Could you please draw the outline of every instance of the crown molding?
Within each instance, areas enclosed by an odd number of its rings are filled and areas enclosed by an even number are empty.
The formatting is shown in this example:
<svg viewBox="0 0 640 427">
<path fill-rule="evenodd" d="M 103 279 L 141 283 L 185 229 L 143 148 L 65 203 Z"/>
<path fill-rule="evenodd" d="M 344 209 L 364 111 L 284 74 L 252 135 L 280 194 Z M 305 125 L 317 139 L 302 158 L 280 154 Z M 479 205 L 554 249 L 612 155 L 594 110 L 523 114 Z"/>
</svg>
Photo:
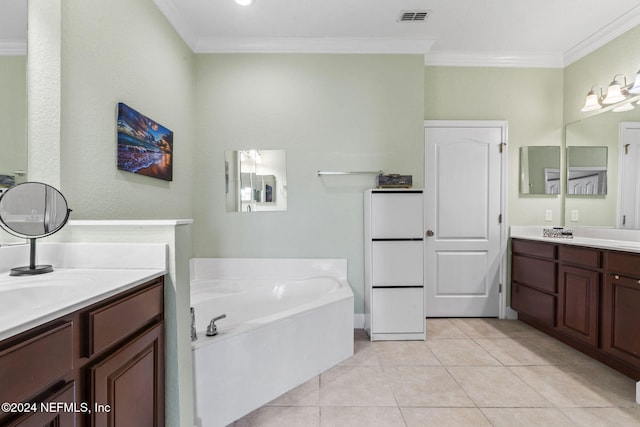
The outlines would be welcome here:
<svg viewBox="0 0 640 427">
<path fill-rule="evenodd" d="M 613 40 L 627 31 L 640 24 L 640 5 L 633 8 L 622 16 L 611 22 L 598 30 L 588 37 L 565 52 L 563 62 L 565 67 L 580 59 Z"/>
<path fill-rule="evenodd" d="M 194 53 L 315 53 L 390 54 L 427 54 L 435 40 L 423 38 L 404 38 L 342 37 L 338 38 L 328 37 L 311 38 L 307 37 L 244 37 L 242 38 L 222 38 L 200 39 L 196 44 Z"/>
<path fill-rule="evenodd" d="M 195 51 L 195 47 L 197 43 L 197 36 L 191 29 L 187 21 L 175 5 L 173 1 L 169 0 L 153 0 L 157 7 L 192 51 Z"/>
<path fill-rule="evenodd" d="M 435 51 L 428 53 L 425 57 L 425 65 L 430 66 L 448 66 L 471 67 L 505 67 L 538 68 L 563 68 L 563 59 L 561 54 L 550 53 L 544 54 L 534 54 L 530 55 L 524 54 L 487 53 L 467 52 L 441 51 Z"/>
<path fill-rule="evenodd" d="M 0 41 L 0 55 L 5 56 L 22 56 L 27 54 L 27 40 L 22 41 L 18 41 L 14 40 L 10 41 Z"/>
</svg>

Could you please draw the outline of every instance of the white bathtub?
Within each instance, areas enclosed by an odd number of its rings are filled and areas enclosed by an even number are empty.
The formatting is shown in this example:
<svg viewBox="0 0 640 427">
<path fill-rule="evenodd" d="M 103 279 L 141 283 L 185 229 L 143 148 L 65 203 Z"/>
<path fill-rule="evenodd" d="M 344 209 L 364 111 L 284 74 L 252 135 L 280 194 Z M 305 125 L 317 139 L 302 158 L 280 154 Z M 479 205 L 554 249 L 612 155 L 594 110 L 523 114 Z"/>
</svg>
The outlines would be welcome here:
<svg viewBox="0 0 640 427">
<path fill-rule="evenodd" d="M 225 426 L 345 359 L 353 355 L 353 294 L 348 282 L 346 260 L 272 259 L 207 259 L 191 259 L 191 305 L 195 310 L 198 340 L 192 343 L 194 374 L 195 425 L 203 427 Z M 226 318 L 216 322 L 219 335 L 207 338 L 205 331 L 210 319 L 225 313 Z"/>
</svg>

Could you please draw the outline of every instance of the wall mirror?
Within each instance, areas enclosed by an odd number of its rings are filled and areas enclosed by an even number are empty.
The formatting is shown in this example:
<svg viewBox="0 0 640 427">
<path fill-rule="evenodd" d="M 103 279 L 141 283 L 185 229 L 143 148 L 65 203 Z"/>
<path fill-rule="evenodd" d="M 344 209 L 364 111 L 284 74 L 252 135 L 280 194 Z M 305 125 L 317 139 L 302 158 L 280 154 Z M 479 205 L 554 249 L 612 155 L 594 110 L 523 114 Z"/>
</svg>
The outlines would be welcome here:
<svg viewBox="0 0 640 427">
<path fill-rule="evenodd" d="M 634 189 L 640 184 L 640 156 L 634 153 L 640 151 L 640 109 L 636 108 L 630 111 L 622 112 L 607 111 L 570 124 L 566 126 L 567 167 L 579 167 L 573 160 L 577 157 L 571 154 L 575 147 L 588 147 L 597 148 L 591 153 L 598 157 L 598 166 L 606 165 L 606 193 L 596 197 L 571 194 L 565 198 L 565 227 L 578 225 L 640 229 L 640 221 L 636 220 L 640 211 L 640 196 L 636 196 Z M 602 148 L 606 148 L 606 163 L 602 162 L 604 156 Z M 578 148 L 578 158 L 582 149 Z"/>
<path fill-rule="evenodd" d="M 287 211 L 287 192 L 286 159 L 285 150 L 270 150 L 248 149 L 246 150 L 225 151 L 225 176 L 226 212 L 233 212 Z"/>
<path fill-rule="evenodd" d="M 594 196 L 607 194 L 607 147 L 568 146 L 567 149 L 567 195 L 583 195 Z"/>
<path fill-rule="evenodd" d="M 16 183 L 20 183 L 26 181 L 27 155 L 27 148 L 26 119 L 27 115 L 26 94 L 26 52 L 21 53 L 21 42 L 27 38 L 27 0 L 15 0 L 13 1 L 0 1 L 0 93 L 2 97 L 0 104 L 0 128 L 2 135 L 0 142 L 0 194 L 5 190 Z"/>
<path fill-rule="evenodd" d="M 555 195 L 560 194 L 560 177 L 561 151 L 559 146 L 526 146 L 520 148 L 520 190 L 521 194 L 538 194 Z"/>
</svg>

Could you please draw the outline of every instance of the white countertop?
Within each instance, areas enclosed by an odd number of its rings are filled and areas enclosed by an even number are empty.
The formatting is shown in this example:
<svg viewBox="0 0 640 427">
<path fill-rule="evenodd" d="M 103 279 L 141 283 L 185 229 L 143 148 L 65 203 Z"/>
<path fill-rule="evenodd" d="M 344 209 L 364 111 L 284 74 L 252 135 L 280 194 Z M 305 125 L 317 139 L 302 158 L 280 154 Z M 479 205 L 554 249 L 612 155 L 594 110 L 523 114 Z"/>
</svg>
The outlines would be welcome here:
<svg viewBox="0 0 640 427">
<path fill-rule="evenodd" d="M 53 265 L 54 272 L 29 276 L 10 276 L 10 268 L 24 266 L 29 263 L 29 245 L 17 245 L 0 248 L 0 340 L 7 338 L 34 327 L 68 314 L 167 273 L 167 244 L 73 243 L 59 243 L 38 242 L 36 264 Z"/>
<path fill-rule="evenodd" d="M 622 251 L 640 253 L 640 230 L 627 230 L 587 227 L 567 228 L 573 231 L 574 238 L 553 238 L 543 237 L 543 229 L 553 227 L 533 226 L 512 226 L 510 230 L 510 237 L 516 238 L 580 246 Z"/>
<path fill-rule="evenodd" d="M 0 341 L 27 330 L 68 314 L 165 274 L 164 269 L 116 269 L 56 268 L 53 272 L 32 276 L 10 276 L 6 273 L 0 277 Z"/>
</svg>

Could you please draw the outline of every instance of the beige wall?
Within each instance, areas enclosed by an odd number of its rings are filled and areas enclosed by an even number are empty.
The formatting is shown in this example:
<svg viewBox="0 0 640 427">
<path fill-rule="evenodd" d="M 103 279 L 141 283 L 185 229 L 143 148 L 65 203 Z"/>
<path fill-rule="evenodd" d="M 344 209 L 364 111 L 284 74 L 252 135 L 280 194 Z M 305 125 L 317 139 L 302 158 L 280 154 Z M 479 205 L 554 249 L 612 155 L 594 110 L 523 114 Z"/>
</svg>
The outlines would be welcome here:
<svg viewBox="0 0 640 427">
<path fill-rule="evenodd" d="M 421 187 L 423 178 L 423 57 L 418 55 L 325 55 L 234 54 L 230 55 L 197 55 L 197 144 L 195 192 L 194 254 L 201 257 L 268 257 L 347 258 L 349 266 L 349 280 L 355 292 L 355 312 L 363 313 L 363 191 L 375 185 L 374 176 L 317 177 L 317 170 L 340 171 L 382 170 L 388 173 L 412 174 L 417 187 Z M 230 213 L 225 212 L 224 161 L 225 149 L 286 149 L 288 208 L 286 212 Z"/>
<path fill-rule="evenodd" d="M 563 73 L 562 69 L 553 69 L 446 67 L 425 67 L 425 120 L 508 120 L 508 225 L 520 225 L 561 224 L 563 203 L 561 196 L 545 195 L 520 195 L 519 190 L 519 154 L 521 146 L 540 145 L 561 146 L 563 136 L 562 107 Z M 552 210 L 553 222 L 544 222 L 546 209 Z"/>
</svg>

